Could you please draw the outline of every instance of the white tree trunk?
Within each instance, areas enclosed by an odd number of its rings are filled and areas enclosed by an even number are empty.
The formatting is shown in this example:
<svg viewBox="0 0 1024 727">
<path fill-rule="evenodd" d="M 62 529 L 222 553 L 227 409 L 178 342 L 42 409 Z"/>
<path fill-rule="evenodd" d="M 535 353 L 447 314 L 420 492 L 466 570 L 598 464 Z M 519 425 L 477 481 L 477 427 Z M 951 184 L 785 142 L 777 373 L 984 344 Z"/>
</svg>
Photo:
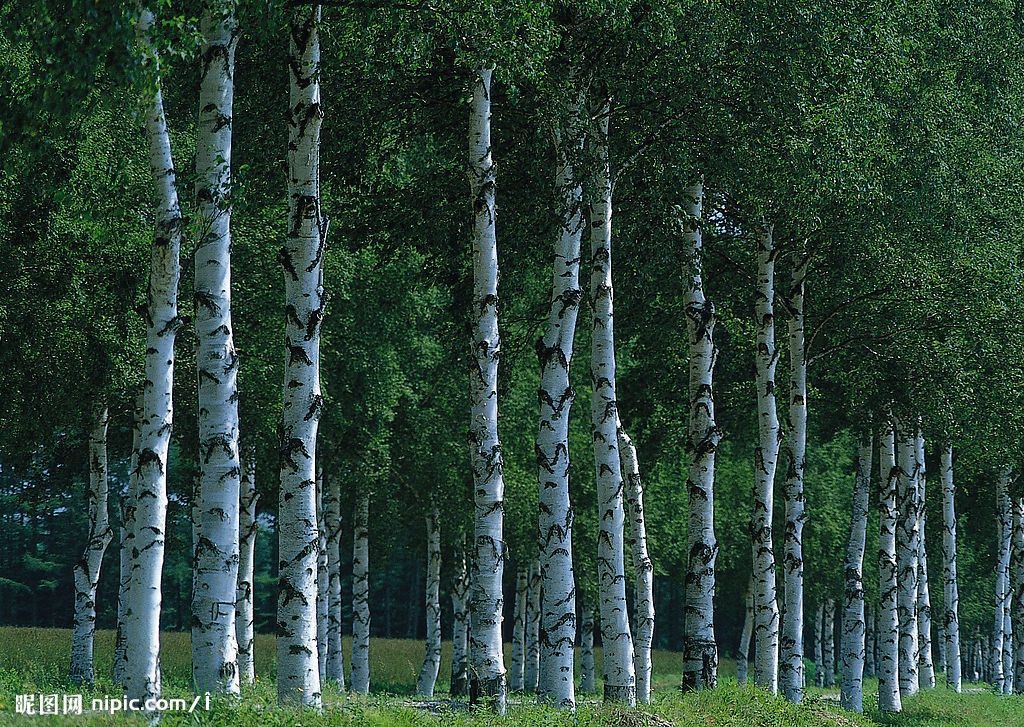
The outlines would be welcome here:
<svg viewBox="0 0 1024 727">
<path fill-rule="evenodd" d="M 924 451 L 924 439 L 919 425 L 916 440 L 916 457 L 919 483 L 918 492 L 919 503 L 918 574 L 918 607 L 917 616 L 918 620 L 919 650 L 918 656 L 919 672 L 919 686 L 930 689 L 935 687 L 935 676 L 931 640 L 931 611 L 926 552 L 926 494 L 927 476 Z"/>
<path fill-rule="evenodd" d="M 636 448 L 623 426 L 617 421 L 619 448 L 623 468 L 627 514 L 631 527 L 633 561 L 635 576 L 634 618 L 635 622 L 634 649 L 634 667 L 636 678 L 636 698 L 640 704 L 650 703 L 651 695 L 652 654 L 655 619 L 653 586 L 654 580 L 654 567 L 648 551 L 645 513 L 643 499 L 643 490 Z"/>
<path fill-rule="evenodd" d="M 424 660 L 417 683 L 417 692 L 419 696 L 432 697 L 439 670 L 441 657 L 440 573 L 441 567 L 441 548 L 440 515 L 438 508 L 433 506 L 425 518 L 427 537 L 427 552 L 425 598 L 426 626 L 426 643 Z"/>
<path fill-rule="evenodd" d="M 191 638 L 194 686 L 197 692 L 239 693 L 235 603 L 239 549 L 238 509 L 240 481 L 237 375 L 238 361 L 233 342 L 231 311 L 230 218 L 233 81 L 236 34 L 233 0 L 204 0 L 200 29 L 203 37 L 201 56 L 202 62 L 196 142 L 196 198 L 201 227 L 195 254 L 195 321 L 198 382 L 198 444 L 201 486 L 198 506 L 201 537 L 197 543 Z"/>
<path fill-rule="evenodd" d="M 132 576 L 132 550 L 134 539 L 134 522 L 136 507 L 133 499 L 137 489 L 137 471 L 143 410 L 143 396 L 141 392 L 134 397 L 132 432 L 132 447 L 129 466 L 129 479 L 128 488 L 120 504 L 121 523 L 119 531 L 120 546 L 119 555 L 118 615 L 112 675 L 114 685 L 123 686 L 126 666 L 126 612 L 129 602 L 128 591 Z"/>
<path fill-rule="evenodd" d="M 242 459 L 239 510 L 239 549 L 238 582 L 236 592 L 236 639 L 238 646 L 238 658 L 240 681 L 245 684 L 252 684 L 255 680 L 254 653 L 254 583 L 255 545 L 258 526 L 256 517 L 259 495 L 256 489 L 255 478 L 255 449 L 250 449 L 248 455 Z"/>
<path fill-rule="evenodd" d="M 775 373 L 779 352 L 775 345 L 773 304 L 775 295 L 774 270 L 777 251 L 774 245 L 772 225 L 768 225 L 758 233 L 757 254 L 757 288 L 755 302 L 756 351 L 755 356 L 758 423 L 758 443 L 755 453 L 755 476 L 751 528 L 753 563 L 755 578 L 755 652 L 754 681 L 774 695 L 778 690 L 778 668 L 780 615 L 776 592 L 776 573 L 772 529 L 774 506 L 774 482 L 782 433 L 777 414 L 775 394 Z"/>
<path fill-rule="evenodd" d="M 156 190 L 156 229 L 153 241 L 145 317 L 146 331 L 145 376 L 137 471 L 132 552 L 139 554 L 133 559 L 125 621 L 126 663 L 124 686 L 128 698 L 144 700 L 159 696 L 161 688 L 159 661 L 161 594 L 161 577 L 164 558 L 167 499 L 166 491 L 168 454 L 172 425 L 173 364 L 175 333 L 182 323 L 177 314 L 177 293 L 179 277 L 179 258 L 183 224 L 175 184 L 174 168 L 160 89 L 158 56 L 149 37 L 155 20 L 150 10 L 141 8 L 136 29 L 145 62 L 152 67 L 155 82 L 145 93 L 144 103 L 151 170 Z"/>
<path fill-rule="evenodd" d="M 1015 694 L 1024 694 L 1024 497 L 1016 497 L 1013 502 L 1013 518 L 1012 599 L 1012 626 L 1014 663 L 1013 670 L 1013 684 Z"/>
<path fill-rule="evenodd" d="M 1009 564 L 1006 570 L 1007 593 L 1005 601 L 1003 632 L 1002 665 L 1003 672 L 1002 695 L 1008 695 L 1013 694 L 1013 680 L 1014 676 L 1013 667 L 1014 660 L 1013 649 L 1014 644 L 1012 626 L 1012 589 Z M 1012 524 L 1007 539 L 1012 540 Z"/>
<path fill-rule="evenodd" d="M 1010 556 L 1010 545 L 1012 537 L 1012 511 L 1009 489 L 1013 471 L 1007 466 L 1000 471 L 997 481 L 997 550 L 995 597 L 995 615 L 990 658 L 992 675 L 991 680 L 995 686 L 997 693 L 1003 693 L 1005 677 L 1003 658 L 1006 613 L 1009 605 L 1009 593 L 1008 572 Z"/>
<path fill-rule="evenodd" d="M 453 617 L 453 650 L 450 685 L 450 696 L 466 696 L 468 689 L 468 602 L 470 586 L 464 547 L 460 547 L 456 556 L 454 577 L 452 587 Z"/>
<path fill-rule="evenodd" d="M 542 580 L 541 600 L 539 700 L 561 708 L 574 709 L 574 658 L 576 631 L 576 610 L 571 538 L 573 515 L 569 497 L 569 458 L 568 439 L 569 417 L 574 394 L 569 377 L 577 315 L 583 292 L 579 286 L 580 241 L 583 227 L 582 210 L 582 188 L 574 166 L 582 149 L 582 137 L 573 131 L 559 128 L 555 133 L 557 167 L 555 184 L 560 223 L 553 256 L 553 280 L 548 327 L 537 348 L 540 367 L 539 406 L 539 428 L 536 445 L 539 480 L 539 535 Z M 574 120 L 581 115 L 580 105 L 576 102 L 569 111 Z"/>
<path fill-rule="evenodd" d="M 916 427 L 907 422 L 903 425 L 896 423 L 899 473 L 899 520 L 897 532 L 897 550 L 899 574 L 897 595 L 900 627 L 899 646 L 899 675 L 901 695 L 905 698 L 916 693 L 919 689 L 917 605 L 918 588 L 919 512 L 919 476 L 916 457 Z"/>
<path fill-rule="evenodd" d="M 754 585 L 753 574 L 751 573 L 746 591 L 744 617 L 737 661 L 737 683 L 743 685 L 747 683 L 748 679 L 750 646 L 752 641 L 754 609 Z"/>
<path fill-rule="evenodd" d="M 519 565 L 516 575 L 511 662 L 509 677 L 509 689 L 514 692 L 520 692 L 524 690 L 525 680 L 526 637 L 527 604 L 528 598 L 528 574 L 525 566 Z"/>
<path fill-rule="evenodd" d="M 897 601 L 898 579 L 896 551 L 897 509 L 898 484 L 900 472 L 896 462 L 894 434 L 891 423 L 887 420 L 883 425 L 879 443 L 879 469 L 882 481 L 879 502 L 879 603 L 877 635 L 879 691 L 878 699 L 879 709 L 886 712 L 902 712 L 902 703 L 898 679 L 899 665 L 899 622 Z"/>
<path fill-rule="evenodd" d="M 540 659 L 540 628 L 542 611 L 541 606 L 541 570 L 539 561 L 535 560 L 530 566 L 528 578 L 528 606 L 525 639 L 526 637 L 526 659 L 524 669 L 524 690 L 529 693 L 536 693 L 538 686 Z"/>
<path fill-rule="evenodd" d="M 876 613 L 871 603 L 866 603 L 865 608 L 865 663 L 863 675 L 865 678 L 877 676 L 876 658 L 875 654 L 876 650 Z"/>
<path fill-rule="evenodd" d="M 803 670 L 804 591 L 802 534 L 806 515 L 806 505 L 804 495 L 804 473 L 806 461 L 807 403 L 807 372 L 804 321 L 805 284 L 809 258 L 804 252 L 794 267 L 789 298 L 790 317 L 788 323 L 788 335 L 790 366 L 790 393 L 788 415 L 788 466 L 784 488 L 786 522 L 783 559 L 784 583 L 784 619 L 781 633 L 779 673 L 780 687 L 785 698 L 796 704 L 802 703 L 804 677 Z"/>
<path fill-rule="evenodd" d="M 608 145 L 610 100 L 603 98 L 593 111 L 595 118 L 592 137 L 596 167 L 594 176 L 595 192 L 590 208 L 591 267 L 590 294 L 592 309 L 592 346 L 591 355 L 592 401 L 591 415 L 599 518 L 597 568 L 604 660 L 604 701 L 636 706 L 633 642 L 627 608 L 625 582 L 623 481 L 618 445 L 615 382 L 614 326 L 611 235 L 612 231 L 612 187 Z"/>
<path fill-rule="evenodd" d="M 86 492 L 89 532 L 83 553 L 73 570 L 75 593 L 74 627 L 71 653 L 70 678 L 73 683 L 91 685 L 95 680 L 93 653 L 96 619 L 96 594 L 103 557 L 113 535 L 109 522 L 107 502 L 108 497 L 107 445 L 108 410 L 106 404 L 96 404 L 93 409 L 88 448 L 89 482 Z"/>
<path fill-rule="evenodd" d="M 705 299 L 703 283 L 703 251 L 701 225 L 703 183 L 699 182 L 684 190 L 684 203 L 679 210 L 683 255 L 686 262 L 684 299 L 688 333 L 689 381 L 689 412 L 687 449 L 691 457 L 687 483 L 688 497 L 687 559 L 683 639 L 683 689 L 713 688 L 717 685 L 718 653 L 714 632 L 713 605 L 715 586 L 715 564 L 718 548 L 714 528 L 714 475 L 715 455 L 721 434 L 715 422 L 712 382 L 716 354 L 713 339 L 715 319 L 714 305 Z"/>
<path fill-rule="evenodd" d="M 594 635 L 596 626 L 593 611 L 586 605 L 581 605 L 580 642 L 581 690 L 585 694 L 596 694 L 596 675 L 594 655 Z"/>
<path fill-rule="evenodd" d="M 356 694 L 369 694 L 369 657 L 370 635 L 369 584 L 369 555 L 368 528 L 370 496 L 368 492 L 362 492 L 357 495 L 354 515 L 352 595 L 353 623 L 352 647 L 350 671 L 351 691 Z"/>
<path fill-rule="evenodd" d="M 820 687 L 824 687 L 824 677 L 825 669 L 824 665 L 823 638 L 824 602 L 819 602 L 815 617 L 814 632 L 814 648 L 815 670 L 815 686 Z"/>
<path fill-rule="evenodd" d="M 328 655 L 326 667 L 327 680 L 341 690 L 345 689 L 344 664 L 342 645 L 342 592 L 340 555 L 341 551 L 341 498 L 339 478 L 327 473 L 325 479 L 327 488 L 325 510 L 329 575 L 328 576 L 329 602 L 328 639 Z"/>
<path fill-rule="evenodd" d="M 834 635 L 835 631 L 835 625 L 836 603 L 835 599 L 829 598 L 825 600 L 823 624 L 823 641 L 824 687 L 833 687 L 835 683 L 836 660 Z"/>
<path fill-rule="evenodd" d="M 953 466 L 952 445 L 945 445 L 942 449 L 940 457 L 940 475 L 942 479 L 943 507 L 943 584 L 944 588 L 943 631 L 945 642 L 945 653 L 947 685 L 956 692 L 962 691 L 962 667 L 958 611 L 959 605 L 956 556 L 957 540 L 957 525 L 955 505 L 955 489 L 953 475 Z"/>
<path fill-rule="evenodd" d="M 866 645 L 866 629 L 863 578 L 863 561 L 865 549 L 867 520 L 869 505 L 873 442 L 869 435 L 861 439 L 858 451 L 850 533 L 845 568 L 844 601 L 844 612 L 841 628 L 841 705 L 857 713 L 863 713 L 863 679 Z"/>
<path fill-rule="evenodd" d="M 469 130 L 469 173 L 474 220 L 472 241 L 473 253 L 473 326 L 471 348 L 470 396 L 471 400 L 470 442 L 474 489 L 474 544 L 471 581 L 470 690 L 471 701 L 486 700 L 499 715 L 505 712 L 507 697 L 507 675 L 504 665 L 501 628 L 503 605 L 502 583 L 504 551 L 503 532 L 504 498 L 503 465 L 498 430 L 497 376 L 500 346 L 497 310 L 498 259 L 495 231 L 495 167 L 491 155 L 491 69 L 480 69 L 475 74 Z"/>
<path fill-rule="evenodd" d="M 317 593 L 316 597 L 318 661 L 318 669 L 321 686 L 325 685 L 327 678 L 327 666 L 329 646 L 328 641 L 328 631 L 330 604 L 329 595 L 329 571 L 324 490 L 324 481 L 322 468 L 318 467 L 316 481 L 316 506 L 318 541 L 317 558 Z"/>
</svg>

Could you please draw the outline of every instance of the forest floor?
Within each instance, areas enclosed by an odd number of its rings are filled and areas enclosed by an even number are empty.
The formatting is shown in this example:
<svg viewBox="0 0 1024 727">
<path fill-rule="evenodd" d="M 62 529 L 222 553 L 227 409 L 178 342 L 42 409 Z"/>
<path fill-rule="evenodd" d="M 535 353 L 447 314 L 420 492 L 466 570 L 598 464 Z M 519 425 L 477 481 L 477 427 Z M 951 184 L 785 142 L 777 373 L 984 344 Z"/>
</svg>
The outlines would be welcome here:
<svg viewBox="0 0 1024 727">
<path fill-rule="evenodd" d="M 1024 696 L 1000 697 L 985 689 L 958 695 L 942 688 L 921 693 L 905 701 L 902 715 L 879 714 L 875 702 L 876 681 L 867 680 L 866 715 L 856 715 L 841 709 L 832 695 L 838 690 L 808 689 L 806 703 L 798 708 L 755 688 L 738 686 L 734 680 L 735 664 L 723 659 L 719 689 L 680 695 L 681 654 L 670 652 L 654 652 L 654 703 L 635 711 L 603 706 L 596 697 L 583 697 L 574 715 L 537 706 L 532 698 L 514 694 L 504 721 L 461 700 L 447 700 L 450 642 L 445 647 L 436 700 L 418 700 L 413 694 L 424 647 L 422 641 L 374 639 L 371 644 L 371 696 L 361 698 L 326 689 L 324 711 L 316 715 L 278 707 L 272 676 L 275 648 L 272 636 L 257 636 L 256 651 L 257 684 L 244 689 L 241 702 L 212 704 L 208 713 L 201 701 L 194 713 L 164 712 L 161 725 L 227 725 L 298 727 L 482 727 L 486 725 L 576 727 L 660 727 L 708 725 L 714 727 L 869 727 L 876 724 L 900 727 L 1024 727 Z M 90 710 L 93 701 L 120 696 L 108 681 L 112 660 L 113 632 L 98 632 L 95 657 L 100 682 L 88 691 L 71 685 L 66 676 L 71 635 L 69 630 L 0 627 L 0 725 L 144 725 L 143 716 Z M 189 686 L 190 658 L 188 634 L 165 633 L 162 652 L 164 696 L 193 701 Z M 18 695 L 34 694 L 36 711 L 44 695 L 58 694 L 55 716 L 27 716 L 17 712 Z M 84 715 L 64 715 L 63 696 L 82 694 Z M 596 656 L 600 673 L 600 650 Z"/>
</svg>

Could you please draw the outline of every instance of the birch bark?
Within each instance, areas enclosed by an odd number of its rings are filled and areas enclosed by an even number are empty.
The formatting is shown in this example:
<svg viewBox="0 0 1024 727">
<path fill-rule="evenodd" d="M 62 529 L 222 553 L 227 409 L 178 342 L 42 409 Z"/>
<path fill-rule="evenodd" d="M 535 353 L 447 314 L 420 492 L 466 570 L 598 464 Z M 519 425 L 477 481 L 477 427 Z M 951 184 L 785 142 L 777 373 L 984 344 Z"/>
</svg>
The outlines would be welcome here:
<svg viewBox="0 0 1024 727">
<path fill-rule="evenodd" d="M 682 231 L 682 248 L 686 266 L 684 299 L 688 333 L 689 375 L 689 415 L 687 449 L 691 457 L 687 484 L 688 496 L 687 559 L 683 639 L 683 690 L 713 688 L 717 685 L 718 653 L 714 632 L 713 605 L 715 586 L 715 565 L 718 549 L 714 528 L 714 473 L 715 455 L 721 434 L 715 422 L 712 381 L 716 353 L 713 341 L 715 318 L 714 306 L 705 297 L 703 283 L 703 249 L 701 227 L 703 183 L 697 182 L 686 189 L 680 212 Z"/>
<path fill-rule="evenodd" d="M 366 492 L 362 492 L 357 495 L 354 517 L 353 548 L 352 604 L 353 612 L 353 630 L 350 672 L 351 691 L 356 694 L 369 694 L 369 666 L 370 629 L 369 590 L 369 541 L 368 527 L 370 494 Z"/>
<path fill-rule="evenodd" d="M 865 659 L 864 676 L 865 678 L 877 676 L 877 671 L 875 654 L 876 638 L 876 613 L 871 604 L 866 602 L 865 609 Z"/>
<path fill-rule="evenodd" d="M 238 646 L 238 658 L 240 681 L 245 684 L 252 684 L 255 680 L 254 655 L 254 582 L 255 544 L 258 527 L 256 517 L 259 496 L 255 484 L 255 452 L 253 448 L 241 462 L 242 473 L 241 477 L 239 511 L 239 549 L 238 582 L 236 592 L 236 638 Z"/>
<path fill-rule="evenodd" d="M 321 211 L 319 158 L 320 134 L 323 111 L 320 100 L 320 5 L 294 7 L 289 22 L 289 61 L 290 95 L 288 163 L 288 229 L 286 243 L 279 256 L 285 272 L 285 343 L 286 353 L 281 431 L 279 507 L 279 568 L 277 649 L 279 701 L 318 709 L 321 704 L 317 641 L 316 582 L 319 535 L 316 523 L 316 440 L 322 401 L 319 372 L 320 330 L 328 297 L 323 288 L 323 264 L 328 224 Z"/>
<path fill-rule="evenodd" d="M 634 652 L 634 667 L 636 678 L 636 698 L 640 704 L 650 703 L 651 695 L 652 654 L 655 618 L 653 588 L 654 568 L 648 550 L 642 485 L 636 448 L 623 426 L 617 421 L 618 442 L 624 473 L 625 497 L 628 518 L 631 526 L 633 563 L 635 575 L 634 613 L 635 625 Z"/>
<path fill-rule="evenodd" d="M 536 693 L 538 686 L 540 659 L 540 649 L 541 599 L 541 570 L 539 561 L 535 560 L 530 566 L 528 577 L 528 607 L 525 639 L 526 637 L 526 659 L 524 669 L 524 687 L 527 693 Z"/>
<path fill-rule="evenodd" d="M 863 713 L 863 679 L 866 645 L 866 629 L 863 581 L 863 561 L 865 549 L 867 520 L 870 496 L 870 479 L 872 462 L 873 442 L 871 436 L 861 438 L 858 450 L 849 543 L 845 567 L 844 608 L 841 631 L 841 705 L 857 713 Z"/>
<path fill-rule="evenodd" d="M 235 620 L 239 542 L 238 504 L 240 488 L 239 437 L 237 377 L 238 362 L 233 340 L 231 313 L 230 217 L 232 122 L 234 57 L 237 37 L 233 0 L 205 0 L 201 19 L 202 63 L 196 145 L 197 207 L 202 227 L 195 253 L 195 321 L 198 382 L 198 443 L 201 479 L 199 509 L 201 539 L 197 543 L 192 632 L 193 681 L 197 692 L 240 693 Z"/>
<path fill-rule="evenodd" d="M 774 302 L 775 293 L 774 272 L 777 250 L 774 244 L 772 226 L 768 225 L 757 234 L 757 287 L 755 303 L 756 352 L 755 356 L 758 424 L 758 443 L 755 453 L 755 480 L 753 490 L 753 511 L 751 525 L 752 549 L 755 579 L 755 650 L 754 681 L 774 695 L 778 690 L 779 633 L 780 617 L 776 591 L 776 575 L 772 528 L 774 505 L 774 482 L 782 434 L 777 414 L 775 394 L 775 373 L 779 352 L 775 345 Z"/>
<path fill-rule="evenodd" d="M 179 258 L 183 224 L 175 183 L 175 176 L 159 81 L 159 59 L 150 36 L 155 21 L 152 12 L 140 7 L 136 33 L 146 64 L 153 68 L 155 83 L 144 95 L 145 115 L 151 170 L 156 189 L 156 229 L 153 241 L 145 317 L 146 331 L 145 380 L 137 468 L 131 579 L 128 591 L 129 603 L 125 612 L 126 663 L 124 685 L 126 695 L 132 700 L 159 697 L 161 689 L 159 661 L 161 593 L 161 578 L 165 547 L 167 458 L 172 426 L 173 363 L 175 333 L 182 323 L 177 313 L 177 292 L 180 273 Z"/>
<path fill-rule="evenodd" d="M 342 592 L 340 555 L 341 551 L 341 496 L 339 478 L 328 473 L 325 477 L 327 485 L 327 502 L 325 507 L 328 561 L 329 616 L 328 625 L 328 655 L 326 667 L 327 680 L 341 690 L 345 689 L 344 664 L 342 645 Z"/>
<path fill-rule="evenodd" d="M 896 460 L 894 432 L 890 421 L 883 424 L 879 444 L 880 471 L 882 484 L 879 500 L 879 603 L 877 636 L 878 644 L 879 710 L 887 712 L 902 712 L 902 704 L 899 682 L 899 618 L 897 600 L 898 582 L 896 547 L 898 481 L 901 475 Z"/>
<path fill-rule="evenodd" d="M 316 509 L 318 540 L 316 609 L 317 615 L 318 670 L 321 687 L 326 683 L 327 676 L 326 672 L 329 648 L 328 639 L 328 628 L 330 604 L 328 583 L 329 577 L 329 568 L 327 548 L 326 516 L 324 506 L 324 482 L 322 469 L 318 465 L 316 479 Z"/>
<path fill-rule="evenodd" d="M 951 445 L 944 445 L 940 455 L 940 473 L 942 481 L 943 505 L 943 605 L 943 633 L 945 640 L 945 653 L 948 666 L 946 670 L 947 685 L 956 692 L 962 691 L 962 669 L 958 612 L 959 606 L 957 568 L 957 525 L 955 505 L 955 490 L 953 474 L 953 458 Z"/>
<path fill-rule="evenodd" d="M 507 699 L 507 679 L 502 648 L 501 622 L 504 603 L 502 589 L 504 546 L 503 538 L 504 488 L 501 447 L 498 434 L 497 376 L 500 348 L 497 308 L 498 263 L 495 230 L 495 167 L 491 155 L 491 69 L 480 69 L 475 74 L 469 132 L 469 175 L 474 216 L 473 239 L 473 323 L 470 384 L 471 410 L 470 440 L 474 488 L 474 549 L 472 562 L 470 642 L 471 646 L 470 700 L 486 700 L 500 716 L 505 713 Z"/>
<path fill-rule="evenodd" d="M 1017 496 L 1013 501 L 1013 539 L 1012 582 L 1013 586 L 1012 611 L 1013 652 L 1014 656 L 1013 678 L 1014 694 L 1024 694 L 1024 497 Z"/>
<path fill-rule="evenodd" d="M 594 654 L 594 642 L 595 622 L 592 609 L 585 605 L 581 609 L 580 649 L 581 667 L 581 690 L 586 694 L 596 694 L 596 676 Z"/>
<path fill-rule="evenodd" d="M 526 629 L 528 590 L 528 572 L 521 564 L 517 569 L 515 591 L 511 664 L 509 676 L 509 689 L 514 692 L 520 692 L 524 690 L 525 680 L 525 669 Z"/>
<path fill-rule="evenodd" d="M 108 516 L 107 430 L 108 426 L 108 410 L 106 404 L 95 404 L 92 413 L 92 424 L 88 442 L 89 482 L 86 492 L 89 532 L 83 553 L 73 570 L 75 593 L 74 622 L 70 669 L 70 678 L 73 683 L 91 685 L 95 682 L 93 654 L 96 620 L 96 595 L 103 557 L 113 535 Z"/>
<path fill-rule="evenodd" d="M 835 635 L 835 622 L 836 604 L 835 599 L 828 598 L 825 602 L 823 625 L 823 651 L 824 673 L 824 685 L 826 688 L 835 686 L 835 676 L 836 666 L 834 633 Z"/>
<path fill-rule="evenodd" d="M 931 641 L 931 611 L 926 552 L 926 501 L 927 475 L 925 463 L 925 443 L 919 425 L 916 440 L 916 458 L 919 482 L 918 494 L 919 502 L 919 531 L 917 559 L 918 563 L 918 607 L 917 616 L 918 620 L 919 648 L 918 662 L 919 668 L 919 683 L 922 688 L 933 689 L 936 684 Z"/>
<path fill-rule="evenodd" d="M 425 519 L 427 535 L 427 552 L 425 598 L 426 624 L 426 642 L 424 660 L 417 684 L 417 692 L 419 696 L 432 697 L 440 666 L 441 654 L 440 574 L 441 566 L 441 548 L 440 515 L 437 506 L 432 506 Z"/>
<path fill-rule="evenodd" d="M 450 685 L 450 696 L 466 696 L 468 689 L 468 619 L 469 577 L 466 562 L 464 545 L 457 551 L 452 588 L 453 616 L 453 650 Z"/>
<path fill-rule="evenodd" d="M 818 605 L 815 618 L 814 631 L 814 645 L 815 671 L 815 686 L 820 687 L 824 687 L 824 676 L 825 668 L 824 663 L 823 640 L 824 603 L 822 600 Z"/>
<path fill-rule="evenodd" d="M 780 686 L 784 697 L 795 704 L 802 703 L 804 677 L 803 672 L 804 589 L 802 536 L 806 513 L 804 493 L 804 473 L 806 461 L 807 401 L 807 374 L 804 307 L 805 303 L 805 287 L 809 258 L 805 251 L 794 266 L 789 297 L 790 316 L 788 323 L 788 335 L 790 366 L 790 396 L 788 414 L 788 466 L 784 488 L 786 522 L 783 554 L 785 619 L 782 625 L 779 671 Z"/>
<path fill-rule="evenodd" d="M 1012 524 L 1012 513 L 1009 489 L 1013 471 L 1008 467 L 1003 467 L 997 479 L 997 533 L 998 543 L 996 571 L 994 628 L 992 634 L 991 662 L 992 682 L 995 686 L 997 693 L 1003 693 L 1005 677 L 1002 653 L 1003 649 L 1005 628 L 1005 617 L 1008 606 L 1008 572 Z"/>
<path fill-rule="evenodd" d="M 746 685 L 748 678 L 750 648 L 753 634 L 754 598 L 753 586 L 754 588 L 753 574 L 751 573 L 745 596 L 745 609 L 737 662 L 737 682 L 741 685 Z"/>
<path fill-rule="evenodd" d="M 559 215 L 559 229 L 553 256 L 553 280 L 548 327 L 537 347 L 540 368 L 539 405 L 539 427 L 536 443 L 539 484 L 539 535 L 542 582 L 541 599 L 539 700 L 560 708 L 575 709 L 574 656 L 576 632 L 576 605 L 572 553 L 572 529 L 573 513 L 569 498 L 569 462 L 568 435 L 569 417 L 574 395 L 569 377 L 577 315 L 583 292 L 579 286 L 579 265 L 582 228 L 582 185 L 577 177 L 576 162 L 582 150 L 582 136 L 575 127 L 582 113 L 581 103 L 571 102 L 569 112 L 572 122 L 565 128 L 555 129 L 556 173 L 555 185 Z"/>
<path fill-rule="evenodd" d="M 120 504 L 121 522 L 120 526 L 118 610 L 118 615 L 112 675 L 114 685 L 123 686 L 126 666 L 126 625 L 127 609 L 130 602 L 128 591 L 132 576 L 132 551 L 134 540 L 134 521 L 136 508 L 134 501 L 137 490 L 137 473 L 143 411 L 143 396 L 141 392 L 134 397 L 132 433 L 132 448 L 130 457 L 128 490 L 124 495 Z"/>
<path fill-rule="evenodd" d="M 901 695 L 905 697 L 915 694 L 919 689 L 917 606 L 918 584 L 919 516 L 919 496 L 918 489 L 919 475 L 916 458 L 916 427 L 897 424 L 897 435 L 899 475 L 899 519 L 897 531 L 897 550 L 899 574 L 897 595 L 900 628 L 899 643 L 899 675 Z"/>
</svg>

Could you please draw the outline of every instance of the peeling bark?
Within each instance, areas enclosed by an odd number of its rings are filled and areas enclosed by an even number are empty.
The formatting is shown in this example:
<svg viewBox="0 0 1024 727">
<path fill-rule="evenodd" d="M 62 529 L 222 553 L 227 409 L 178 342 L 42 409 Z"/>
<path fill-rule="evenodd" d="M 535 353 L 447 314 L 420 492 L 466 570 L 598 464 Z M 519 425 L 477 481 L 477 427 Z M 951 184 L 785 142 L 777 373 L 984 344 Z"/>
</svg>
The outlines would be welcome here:
<svg viewBox="0 0 1024 727">
<path fill-rule="evenodd" d="M 425 600 L 426 622 L 426 643 L 424 660 L 417 683 L 417 696 L 432 697 L 440 666 L 441 652 L 440 578 L 441 558 L 440 514 L 437 506 L 432 506 L 425 519 L 427 535 L 427 550 Z"/>
<path fill-rule="evenodd" d="M 877 637 L 878 643 L 879 710 L 886 712 L 902 712 L 902 702 L 899 684 L 899 620 L 897 599 L 898 583 L 896 544 L 898 483 L 901 473 L 896 461 L 894 433 L 891 423 L 887 421 L 883 424 L 879 444 L 880 471 L 882 482 L 879 503 L 879 603 Z"/>
<path fill-rule="evenodd" d="M 870 496 L 870 480 L 872 460 L 873 442 L 869 435 L 861 439 L 858 450 L 849 543 L 845 566 L 844 601 L 844 613 L 841 630 L 841 705 L 857 713 L 863 713 L 863 681 L 866 644 L 866 629 L 863 578 L 863 561 L 865 549 L 867 520 Z"/>
<path fill-rule="evenodd" d="M 955 489 L 953 475 L 953 463 L 952 446 L 946 445 L 942 448 L 940 460 L 943 500 L 943 586 L 944 590 L 943 627 L 943 634 L 945 641 L 945 652 L 947 685 L 956 692 L 962 691 L 962 671 L 959 622 L 958 614 L 959 604 L 956 554 L 957 544 L 957 523 L 955 505 Z"/>
</svg>

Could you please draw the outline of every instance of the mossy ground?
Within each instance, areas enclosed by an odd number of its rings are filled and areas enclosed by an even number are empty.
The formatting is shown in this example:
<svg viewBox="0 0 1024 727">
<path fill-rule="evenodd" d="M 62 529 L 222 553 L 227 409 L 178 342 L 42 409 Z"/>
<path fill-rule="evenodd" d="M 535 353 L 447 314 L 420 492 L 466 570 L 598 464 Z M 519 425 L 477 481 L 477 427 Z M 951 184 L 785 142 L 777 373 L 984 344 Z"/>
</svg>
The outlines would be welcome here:
<svg viewBox="0 0 1024 727">
<path fill-rule="evenodd" d="M 1000 697 L 985 689 L 957 695 L 942 688 L 922 693 L 906 701 L 904 714 L 890 715 L 878 713 L 874 697 L 875 681 L 868 680 L 865 716 L 844 712 L 830 696 L 837 691 L 809 688 L 806 703 L 799 708 L 754 688 L 735 685 L 733 663 L 724 659 L 719 689 L 682 695 L 678 689 L 681 655 L 670 652 L 655 652 L 654 703 L 635 712 L 606 706 L 596 698 L 584 697 L 574 715 L 537 706 L 532 698 L 514 695 L 505 720 L 447 697 L 450 644 L 446 644 L 436 700 L 426 704 L 412 696 L 423 649 L 422 641 L 374 639 L 371 648 L 372 696 L 359 698 L 327 689 L 323 713 L 315 714 L 277 707 L 273 676 L 275 657 L 273 637 L 261 636 L 256 639 L 258 683 L 244 690 L 242 700 L 234 703 L 215 702 L 210 713 L 199 708 L 194 714 L 166 713 L 160 723 L 168 725 L 220 725 L 312 727 L 462 727 L 550 725 L 556 727 L 657 727 L 709 725 L 715 727 L 852 727 L 878 725 L 901 727 L 1024 727 L 1024 696 Z M 82 693 L 87 711 L 92 699 L 118 695 L 108 678 L 112 658 L 113 632 L 99 632 L 95 651 L 100 683 L 86 692 L 71 685 L 66 677 L 71 631 L 58 629 L 0 628 L 0 725 L 146 725 L 143 716 L 89 712 L 82 716 L 30 717 L 14 713 L 17 694 Z M 166 633 L 163 640 L 162 663 L 165 696 L 189 698 L 190 651 L 187 633 Z"/>
</svg>

